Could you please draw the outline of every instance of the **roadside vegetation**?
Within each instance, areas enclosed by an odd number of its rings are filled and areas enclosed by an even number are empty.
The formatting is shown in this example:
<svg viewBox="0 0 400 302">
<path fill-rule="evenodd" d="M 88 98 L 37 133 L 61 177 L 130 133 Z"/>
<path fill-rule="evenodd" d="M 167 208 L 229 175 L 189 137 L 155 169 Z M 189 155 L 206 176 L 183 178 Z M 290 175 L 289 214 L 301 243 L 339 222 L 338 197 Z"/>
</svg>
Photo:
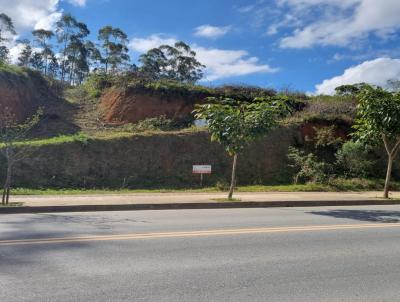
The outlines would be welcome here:
<svg viewBox="0 0 400 302">
<path fill-rule="evenodd" d="M 11 61 L 8 47 L 16 33 L 12 20 L 7 15 L 0 13 L 0 80 L 4 83 L 33 87 L 40 92 L 39 99 L 48 92 L 52 99 L 51 110 L 44 108 L 42 114 L 33 114 L 26 122 L 10 115 L 7 107 L 0 110 L 1 124 L 0 149 L 3 155 L 0 159 L 4 173 L 3 204 L 8 202 L 13 179 L 13 168 L 24 169 L 37 159 L 38 152 L 67 149 L 78 150 L 83 154 L 89 150 L 103 148 L 112 144 L 115 150 L 131 145 L 141 138 L 153 138 L 156 145 L 159 137 L 178 137 L 209 133 L 212 141 L 219 143 L 230 159 L 229 167 L 222 165 L 230 174 L 229 180 L 224 170 L 204 189 L 185 187 L 184 176 L 179 173 L 176 187 L 155 189 L 150 180 L 138 183 L 147 189 L 136 189 L 136 186 L 127 184 L 126 175 L 109 189 L 97 189 L 105 185 L 87 185 L 87 175 L 78 175 L 83 179 L 77 186 L 75 182 L 65 182 L 67 188 L 51 189 L 50 179 L 62 178 L 63 162 L 59 163 L 60 173 L 45 174 L 50 184 L 42 189 L 16 189 L 10 194 L 82 194 L 128 192 L 213 192 L 221 190 L 229 191 L 227 199 L 232 199 L 234 190 L 254 192 L 277 191 L 338 191 L 383 190 L 387 199 L 390 189 L 399 189 L 400 169 L 396 162 L 400 144 L 400 106 L 399 79 L 393 79 L 386 90 L 363 83 L 339 86 L 333 96 L 308 96 L 302 92 L 240 85 L 225 85 L 210 88 L 198 84 L 203 77 L 205 68 L 197 59 L 196 53 L 184 42 L 154 48 L 143 54 L 135 65 L 128 54 L 127 35 L 122 29 L 107 25 L 98 30 L 96 42 L 89 40 L 90 29 L 84 23 L 67 13 L 58 21 L 54 32 L 41 29 L 32 32 L 32 40 L 18 41 L 22 50 L 16 63 Z M 258 178 L 243 180 L 236 177 L 244 151 L 253 147 L 255 142 L 282 127 L 295 128 L 299 137 L 285 152 L 288 172 L 269 186 Z M 168 101 L 181 99 L 195 108 L 194 112 L 178 118 L 163 114 L 126 122 L 106 123 L 98 101 L 112 88 L 124 94 L 155 96 Z M 162 152 L 162 145 L 147 153 Z M 70 154 L 69 161 L 81 161 Z M 204 122 L 202 126 L 195 126 L 195 120 Z"/>
<path fill-rule="evenodd" d="M 381 179 L 352 179 L 340 178 L 334 180 L 328 184 L 309 183 L 305 184 L 268 185 L 260 185 L 238 186 L 235 189 L 236 192 L 309 192 L 350 192 L 373 191 L 381 191 L 384 187 L 384 181 Z M 119 194 L 150 193 L 207 193 L 226 192 L 226 187 L 215 187 L 193 188 L 164 188 L 142 189 L 92 189 L 75 189 L 71 188 L 57 189 L 45 188 L 41 189 L 19 188 L 13 189 L 12 194 L 21 196 L 28 195 L 74 195 Z M 393 190 L 400 190 L 400 182 L 392 182 L 392 186 Z"/>
</svg>

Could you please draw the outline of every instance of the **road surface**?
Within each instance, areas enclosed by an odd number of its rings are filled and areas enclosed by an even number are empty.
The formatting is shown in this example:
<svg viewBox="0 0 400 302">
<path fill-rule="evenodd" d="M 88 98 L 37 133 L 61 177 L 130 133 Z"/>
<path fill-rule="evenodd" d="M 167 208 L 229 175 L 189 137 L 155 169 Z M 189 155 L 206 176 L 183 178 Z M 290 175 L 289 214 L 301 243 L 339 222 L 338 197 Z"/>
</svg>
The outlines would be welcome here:
<svg viewBox="0 0 400 302">
<path fill-rule="evenodd" d="M 311 208 L 241 209 L 85 213 L 60 214 L 0 215 L 0 301 L 217 301 L 400 301 L 400 206 L 370 206 L 364 207 Z"/>
</svg>

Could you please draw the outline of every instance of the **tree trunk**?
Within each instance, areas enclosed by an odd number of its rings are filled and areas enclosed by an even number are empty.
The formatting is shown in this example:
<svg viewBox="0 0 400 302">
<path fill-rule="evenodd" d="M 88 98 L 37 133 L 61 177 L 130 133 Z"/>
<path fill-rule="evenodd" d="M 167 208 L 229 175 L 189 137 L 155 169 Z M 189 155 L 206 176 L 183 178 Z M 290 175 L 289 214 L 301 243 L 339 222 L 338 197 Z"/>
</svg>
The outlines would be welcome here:
<svg viewBox="0 0 400 302">
<path fill-rule="evenodd" d="M 231 179 L 230 191 L 229 192 L 228 199 L 232 199 L 235 186 L 236 182 L 236 175 L 237 159 L 238 155 L 236 154 L 234 154 L 233 163 Z"/>
<path fill-rule="evenodd" d="M 388 161 L 387 172 L 385 181 L 384 194 L 384 198 L 389 198 L 389 194 L 390 180 L 392 172 L 393 161 L 393 157 L 390 155 L 389 154 Z"/>
<path fill-rule="evenodd" d="M 11 183 L 12 169 L 12 165 L 10 164 L 8 164 L 7 171 L 6 180 L 4 186 L 2 199 L 2 203 L 3 205 L 7 205 L 9 203 L 9 199 Z"/>
</svg>

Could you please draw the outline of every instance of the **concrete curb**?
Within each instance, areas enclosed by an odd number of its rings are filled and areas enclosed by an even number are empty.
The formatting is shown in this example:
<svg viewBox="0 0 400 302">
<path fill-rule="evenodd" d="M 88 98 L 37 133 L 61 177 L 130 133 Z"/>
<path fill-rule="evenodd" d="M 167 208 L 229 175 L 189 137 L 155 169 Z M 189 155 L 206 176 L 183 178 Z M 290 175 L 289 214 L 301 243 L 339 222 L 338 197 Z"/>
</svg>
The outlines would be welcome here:
<svg viewBox="0 0 400 302">
<path fill-rule="evenodd" d="M 0 208 L 0 214 L 42 213 L 71 212 L 85 212 L 108 211 L 132 211 L 155 210 L 168 210 L 191 209 L 216 209 L 239 208 L 258 208 L 281 207 L 303 207 L 326 206 L 335 206 L 390 205 L 400 205 L 400 200 L 382 199 L 365 199 L 363 200 L 335 200 L 317 201 L 313 200 L 293 201 L 266 201 L 256 202 L 252 201 L 236 202 L 211 202 L 189 203 L 175 203 L 153 204 L 124 204 L 102 205 L 82 205 L 60 206 L 37 206 L 27 207 L 29 206 Z"/>
</svg>

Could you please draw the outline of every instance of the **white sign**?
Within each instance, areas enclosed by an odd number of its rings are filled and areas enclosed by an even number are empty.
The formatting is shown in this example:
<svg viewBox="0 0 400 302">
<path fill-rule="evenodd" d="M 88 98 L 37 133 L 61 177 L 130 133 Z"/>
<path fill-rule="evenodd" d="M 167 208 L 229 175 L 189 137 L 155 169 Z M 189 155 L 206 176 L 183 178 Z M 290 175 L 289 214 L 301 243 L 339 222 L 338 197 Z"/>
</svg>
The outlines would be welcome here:
<svg viewBox="0 0 400 302">
<path fill-rule="evenodd" d="M 211 174 L 212 172 L 212 166 L 210 165 L 193 165 L 193 174 Z"/>
</svg>

